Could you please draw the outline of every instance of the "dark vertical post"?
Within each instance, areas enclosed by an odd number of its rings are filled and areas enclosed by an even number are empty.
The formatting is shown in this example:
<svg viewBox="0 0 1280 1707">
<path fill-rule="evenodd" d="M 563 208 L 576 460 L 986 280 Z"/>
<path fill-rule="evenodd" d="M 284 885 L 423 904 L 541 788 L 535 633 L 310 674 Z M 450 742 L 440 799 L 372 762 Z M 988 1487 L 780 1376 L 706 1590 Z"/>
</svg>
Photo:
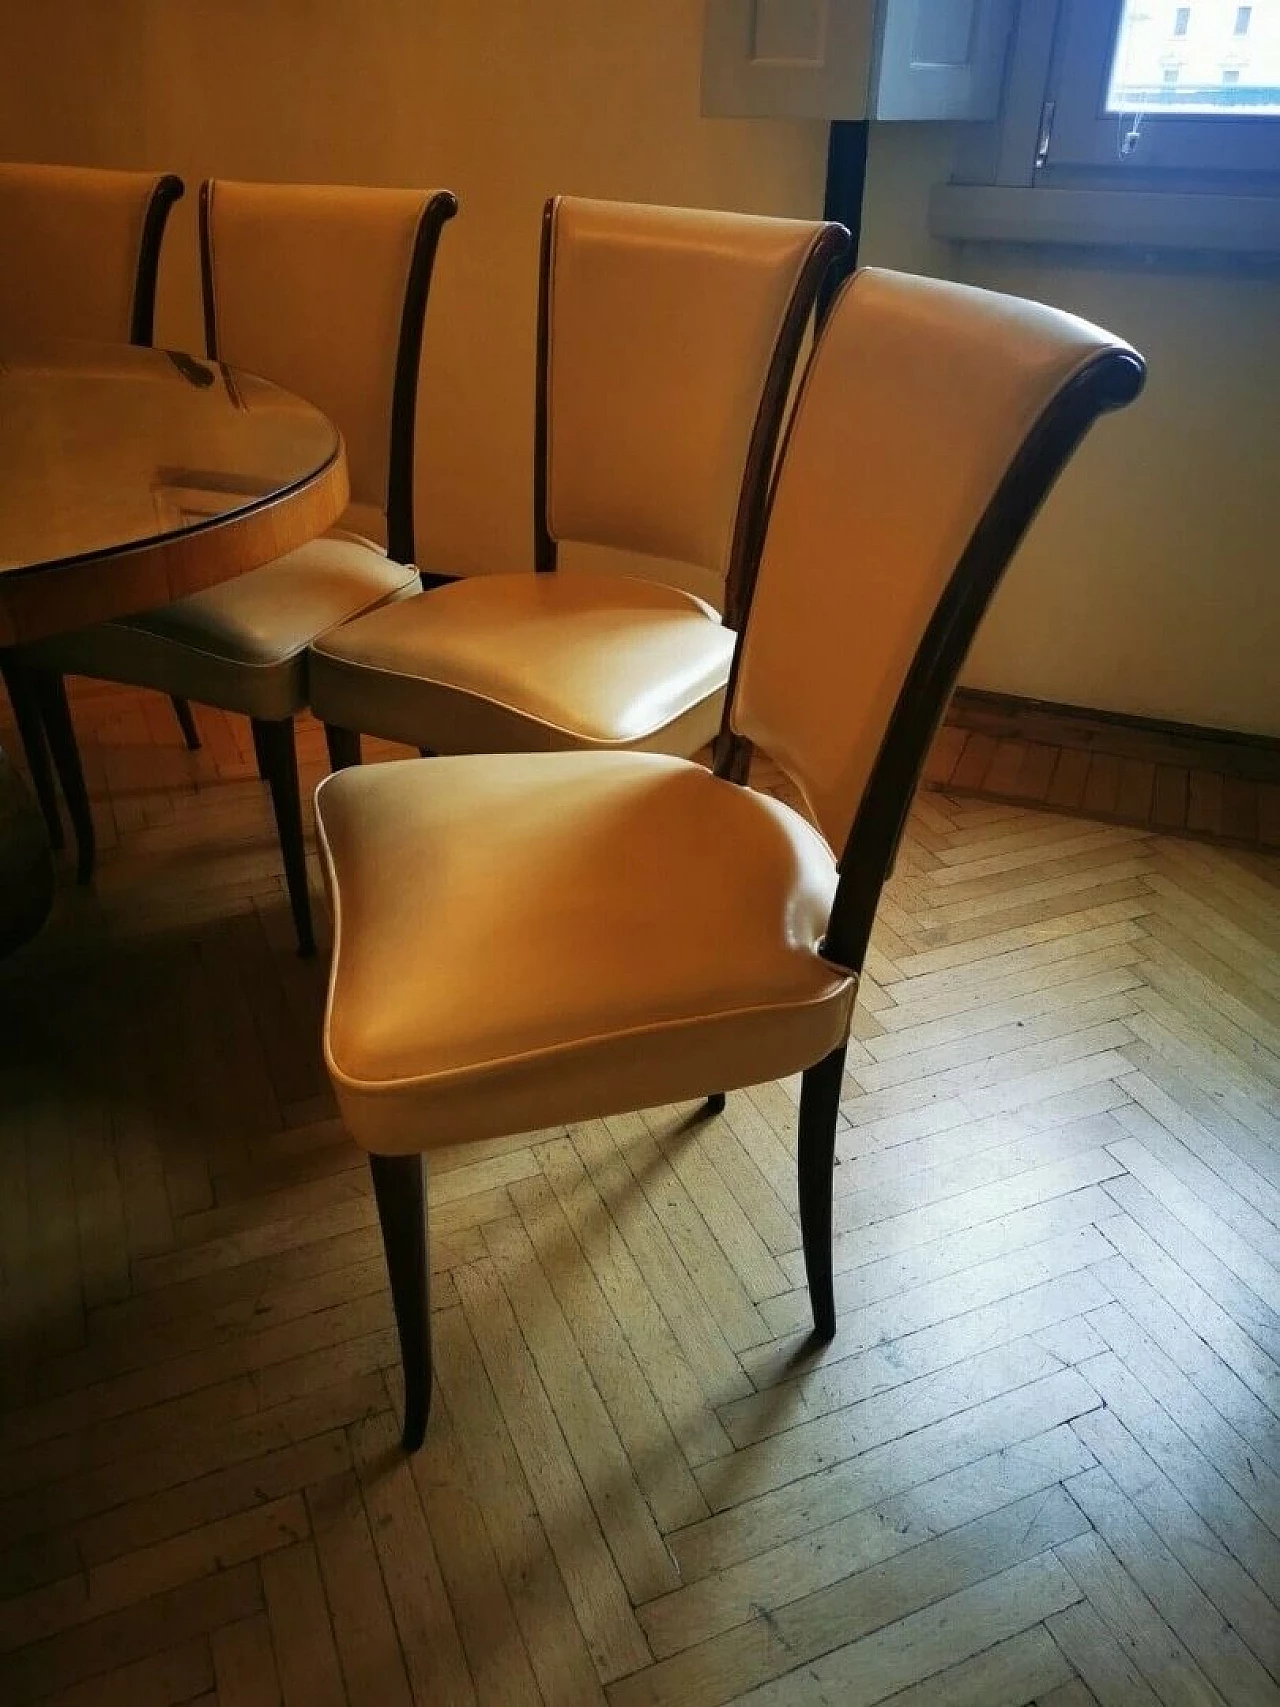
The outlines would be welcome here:
<svg viewBox="0 0 1280 1707">
<path fill-rule="evenodd" d="M 429 1305 L 429 1272 L 423 1159 L 419 1154 L 384 1156 L 370 1154 L 369 1161 L 380 1222 L 402 1358 L 405 1393 L 403 1445 L 407 1452 L 417 1451 L 424 1440 L 430 1406 L 432 1374 Z"/>
<path fill-rule="evenodd" d="M 309 898 L 293 718 L 280 720 L 253 719 L 254 738 L 260 764 L 265 766 L 283 859 L 287 888 L 297 935 L 299 956 L 308 957 L 316 952 Z"/>
<path fill-rule="evenodd" d="M 201 741 L 188 700 L 177 696 L 170 696 L 170 701 L 186 747 L 191 751 L 200 750 Z"/>
<path fill-rule="evenodd" d="M 96 857 L 96 843 L 91 807 L 63 677 L 56 672 L 40 669 L 34 672 L 35 691 L 49 747 L 58 774 L 77 843 L 77 882 L 83 885 L 91 881 Z"/>
<path fill-rule="evenodd" d="M 836 1326 L 833 1284 L 832 1230 L 833 1184 L 835 1136 L 846 1049 L 843 1045 L 803 1073 L 799 1119 L 798 1190 L 803 1249 L 816 1338 L 825 1342 L 835 1336 Z"/>
<path fill-rule="evenodd" d="M 327 751 L 331 770 L 335 772 L 345 768 L 359 766 L 362 762 L 362 748 L 360 732 L 325 723 L 325 732 Z"/>
<path fill-rule="evenodd" d="M 0 673 L 7 689 L 35 794 L 44 819 L 50 844 L 55 851 L 63 847 L 63 830 L 57 803 L 55 783 L 41 714 L 31 674 L 14 661 L 0 657 Z"/>
<path fill-rule="evenodd" d="M 849 252 L 831 267 L 818 294 L 816 310 L 817 324 L 821 324 L 840 286 L 858 265 L 868 151 L 869 120 L 834 120 L 830 122 L 823 218 L 839 221 L 850 230 L 852 241 Z"/>
</svg>

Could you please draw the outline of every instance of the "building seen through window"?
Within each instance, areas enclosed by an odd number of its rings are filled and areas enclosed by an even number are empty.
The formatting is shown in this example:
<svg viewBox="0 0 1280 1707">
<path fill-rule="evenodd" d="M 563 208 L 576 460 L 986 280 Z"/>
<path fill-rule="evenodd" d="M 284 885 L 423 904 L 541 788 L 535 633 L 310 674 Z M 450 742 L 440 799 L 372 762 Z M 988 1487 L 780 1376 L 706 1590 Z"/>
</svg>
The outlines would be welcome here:
<svg viewBox="0 0 1280 1707">
<path fill-rule="evenodd" d="M 1194 0 L 1193 4 L 1173 5 L 1152 0 L 1124 0 L 1118 19 L 1105 99 L 1105 113 L 1118 115 L 1156 109 L 1177 116 L 1280 116 L 1280 0 L 1261 0 L 1242 6 L 1234 0 Z"/>
</svg>

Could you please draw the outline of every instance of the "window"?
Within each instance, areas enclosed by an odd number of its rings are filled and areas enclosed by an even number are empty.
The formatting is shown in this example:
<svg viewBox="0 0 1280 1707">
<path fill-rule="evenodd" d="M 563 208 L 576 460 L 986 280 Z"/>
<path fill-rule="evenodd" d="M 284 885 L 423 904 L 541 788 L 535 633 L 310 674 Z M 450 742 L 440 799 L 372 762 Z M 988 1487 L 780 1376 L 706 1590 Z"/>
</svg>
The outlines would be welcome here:
<svg viewBox="0 0 1280 1707">
<path fill-rule="evenodd" d="M 1193 24 L 1175 50 L 1168 48 L 1167 11 L 1147 0 L 1124 0 L 1108 5 L 1099 0 L 1069 0 L 1061 9 L 1050 79 L 1055 108 L 1052 132 L 1041 166 L 1051 172 L 1088 170 L 1245 172 L 1280 168 L 1280 0 L 1267 0 L 1269 30 L 1243 41 L 1238 31 L 1241 9 L 1231 0 L 1199 0 Z M 1137 137 L 1128 150 L 1117 152 L 1116 130 L 1129 137 L 1136 127 Z M 1230 83 L 1222 76 L 1224 65 L 1239 73 Z"/>
<path fill-rule="evenodd" d="M 1149 248 L 1234 250 L 1280 256 L 1280 1 L 1199 0 L 1177 7 L 1164 0 L 1020 0 L 1012 36 L 1000 120 L 984 130 L 968 126 L 958 142 L 951 183 L 937 188 L 930 206 L 935 235 L 1000 240 L 1122 244 Z"/>
</svg>

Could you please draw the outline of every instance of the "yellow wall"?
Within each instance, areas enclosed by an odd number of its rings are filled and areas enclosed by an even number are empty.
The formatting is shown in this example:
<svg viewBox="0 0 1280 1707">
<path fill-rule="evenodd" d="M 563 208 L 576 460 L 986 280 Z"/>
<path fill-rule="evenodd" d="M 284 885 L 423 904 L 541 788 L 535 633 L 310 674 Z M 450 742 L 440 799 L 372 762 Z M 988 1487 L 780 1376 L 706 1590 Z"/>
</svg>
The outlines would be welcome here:
<svg viewBox="0 0 1280 1707">
<path fill-rule="evenodd" d="M 203 175 L 451 186 L 463 212 L 445 234 L 428 332 L 419 483 L 419 554 L 424 565 L 453 573 L 529 565 L 534 296 L 540 202 L 551 190 L 810 215 L 820 208 L 825 142 L 823 126 L 698 118 L 700 0 L 37 0 L 0 7 L 0 156 L 178 169 L 192 189 L 175 220 L 161 278 L 160 337 L 193 346 L 199 338 L 194 252 L 194 188 Z M 1280 305 L 1273 281 L 1154 273 L 1112 264 L 1087 268 L 933 244 L 924 229 L 928 187 L 947 173 L 951 138 L 946 126 L 879 126 L 874 128 L 863 258 L 1022 291 L 1082 312 L 1129 336 L 1151 360 L 1149 392 L 1132 411 L 1098 428 L 1054 494 L 1000 594 L 965 674 L 971 686 L 1280 735 L 1278 541 L 1280 537 Z"/>
<path fill-rule="evenodd" d="M 187 180 L 188 196 L 175 212 L 162 266 L 157 337 L 192 348 L 200 342 L 195 244 L 195 190 L 203 176 L 451 187 L 462 209 L 443 237 L 428 322 L 419 449 L 418 552 L 422 566 L 453 573 L 530 567 L 534 328 L 541 207 L 553 191 L 816 217 L 821 210 L 826 144 L 823 125 L 702 120 L 698 114 L 702 0 L 247 0 L 16 0 L 0 7 L 0 157 L 173 169 Z"/>
</svg>

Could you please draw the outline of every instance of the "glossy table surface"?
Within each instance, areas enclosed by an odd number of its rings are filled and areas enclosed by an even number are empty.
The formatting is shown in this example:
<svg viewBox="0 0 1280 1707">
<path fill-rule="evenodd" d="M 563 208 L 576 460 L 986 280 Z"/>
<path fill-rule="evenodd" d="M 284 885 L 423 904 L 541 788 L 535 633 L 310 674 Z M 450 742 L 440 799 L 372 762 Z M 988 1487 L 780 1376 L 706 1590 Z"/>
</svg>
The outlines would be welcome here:
<svg viewBox="0 0 1280 1707">
<path fill-rule="evenodd" d="M 261 379 L 182 353 L 66 340 L 7 347 L 0 337 L 0 647 L 154 607 L 267 562 L 325 531 L 342 512 L 348 495 L 341 436 L 320 410 Z"/>
<path fill-rule="evenodd" d="M 163 605 L 272 560 L 322 534 L 342 514 L 348 495 L 344 450 L 337 430 L 317 408 L 254 376 L 181 353 L 70 341 L 13 344 L 0 336 L 0 648 Z M 53 869 L 44 825 L 21 781 L 0 751 L 0 955 L 18 947 L 38 929 L 51 903 Z"/>
</svg>

